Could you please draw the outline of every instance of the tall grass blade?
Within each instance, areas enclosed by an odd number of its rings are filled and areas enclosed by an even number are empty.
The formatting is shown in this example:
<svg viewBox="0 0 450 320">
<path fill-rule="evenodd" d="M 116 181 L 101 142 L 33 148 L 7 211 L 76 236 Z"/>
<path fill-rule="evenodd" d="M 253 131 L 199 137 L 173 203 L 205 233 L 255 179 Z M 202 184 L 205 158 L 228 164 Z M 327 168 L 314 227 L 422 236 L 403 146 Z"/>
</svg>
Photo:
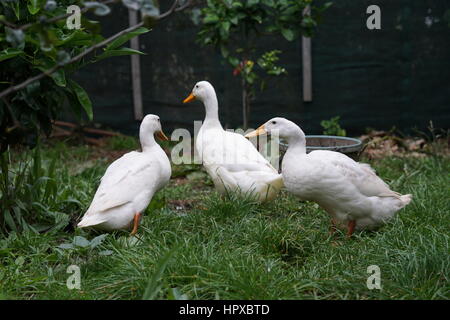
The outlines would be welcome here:
<svg viewBox="0 0 450 320">
<path fill-rule="evenodd" d="M 146 289 L 142 298 L 144 300 L 154 300 L 157 296 L 161 288 L 161 286 L 159 283 L 164 272 L 170 260 L 178 249 L 173 248 L 164 255 L 159 261 L 156 266 L 156 270 L 150 279 L 147 285 Z"/>
</svg>

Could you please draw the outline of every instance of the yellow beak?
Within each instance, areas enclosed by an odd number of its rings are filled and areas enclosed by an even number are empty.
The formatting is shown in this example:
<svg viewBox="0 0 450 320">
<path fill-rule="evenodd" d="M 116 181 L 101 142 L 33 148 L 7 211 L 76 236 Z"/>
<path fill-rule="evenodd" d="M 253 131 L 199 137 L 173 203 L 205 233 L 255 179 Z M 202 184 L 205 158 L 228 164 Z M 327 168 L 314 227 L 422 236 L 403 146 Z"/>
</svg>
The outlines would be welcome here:
<svg viewBox="0 0 450 320">
<path fill-rule="evenodd" d="M 197 98 L 191 93 L 188 97 L 183 100 L 183 103 L 187 103 L 195 100 Z"/>
<path fill-rule="evenodd" d="M 261 135 L 268 133 L 267 132 L 264 125 L 262 125 L 255 130 L 245 135 L 246 138 L 249 138 Z"/>
<path fill-rule="evenodd" d="M 158 131 L 154 134 L 156 134 L 157 138 L 160 138 L 158 139 L 165 141 L 163 140 L 167 141 L 169 140 L 167 136 L 162 132 L 164 131 Z"/>
</svg>

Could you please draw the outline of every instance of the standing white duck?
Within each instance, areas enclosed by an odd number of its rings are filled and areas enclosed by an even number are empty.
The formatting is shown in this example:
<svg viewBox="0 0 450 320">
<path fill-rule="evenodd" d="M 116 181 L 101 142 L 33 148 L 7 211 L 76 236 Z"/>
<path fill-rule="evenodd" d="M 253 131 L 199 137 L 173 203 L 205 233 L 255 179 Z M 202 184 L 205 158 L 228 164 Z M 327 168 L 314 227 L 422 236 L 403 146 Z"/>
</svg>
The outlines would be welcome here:
<svg viewBox="0 0 450 320">
<path fill-rule="evenodd" d="M 284 118 L 273 118 L 245 137 L 250 137 L 278 131 L 279 137 L 287 139 L 288 147 L 282 162 L 282 176 L 287 190 L 304 200 L 314 201 L 332 216 L 332 227 L 333 232 L 337 225 L 348 228 L 347 236 L 351 236 L 355 230 L 366 229 L 375 229 L 394 216 L 397 211 L 409 204 L 412 198 L 411 194 L 403 195 L 391 190 L 387 184 L 376 175 L 374 170 L 367 164 L 356 162 L 345 155 L 337 152 L 321 150 L 313 151 L 307 155 L 305 134 L 296 124 Z"/>
<path fill-rule="evenodd" d="M 277 171 L 257 150 L 250 141 L 249 141 L 242 135 L 224 130 L 219 120 L 218 113 L 218 100 L 213 86 L 208 81 L 200 81 L 194 87 L 191 94 L 182 102 L 185 103 L 198 99 L 204 103 L 206 114 L 205 119 L 198 133 L 196 140 L 196 149 L 202 160 L 203 165 L 213 181 L 218 192 L 224 195 L 229 191 L 233 191 L 252 195 L 260 202 L 272 200 L 283 186 L 282 177 Z"/>
<path fill-rule="evenodd" d="M 107 169 L 96 192 L 91 204 L 78 226 L 82 228 L 89 227 L 107 231 L 127 229 L 132 229 L 132 236 L 136 233 L 143 212 L 149 204 L 154 194 L 166 185 L 171 175 L 171 167 L 170 162 L 165 152 L 155 140 L 154 135 L 163 140 L 169 140 L 162 131 L 159 116 L 148 114 L 142 121 L 139 134 L 142 152 L 134 151 L 125 154 L 120 158 L 114 161 Z"/>
</svg>

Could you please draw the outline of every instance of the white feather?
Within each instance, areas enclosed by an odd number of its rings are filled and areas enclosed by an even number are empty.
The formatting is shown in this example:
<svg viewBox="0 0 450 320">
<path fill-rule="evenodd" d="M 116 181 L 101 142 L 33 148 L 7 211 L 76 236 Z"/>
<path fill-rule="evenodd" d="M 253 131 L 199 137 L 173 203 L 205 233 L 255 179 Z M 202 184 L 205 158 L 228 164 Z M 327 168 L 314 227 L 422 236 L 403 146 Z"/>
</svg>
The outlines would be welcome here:
<svg viewBox="0 0 450 320">
<path fill-rule="evenodd" d="M 207 81 L 202 81 L 197 83 L 193 90 L 193 94 L 205 104 L 206 114 L 205 120 L 196 138 L 196 149 L 203 161 L 203 165 L 213 181 L 216 188 L 221 194 L 225 194 L 229 191 L 236 191 L 247 194 L 252 194 L 258 201 L 266 201 L 274 198 L 283 185 L 282 176 L 277 171 L 257 150 L 250 141 L 243 136 L 233 132 L 225 131 L 222 127 L 219 121 L 217 112 L 218 108 L 217 98 L 213 87 Z"/>
<path fill-rule="evenodd" d="M 356 229 L 373 229 L 378 227 L 394 216 L 397 211 L 407 205 L 411 200 L 411 195 L 403 195 L 391 190 L 387 184 L 375 174 L 375 170 L 365 163 L 359 163 L 341 153 L 331 151 L 319 150 L 306 154 L 304 132 L 291 121 L 281 118 L 274 118 L 264 125 L 267 130 L 279 130 L 280 137 L 287 138 L 289 142 L 289 146 L 282 163 L 282 174 L 286 189 L 302 199 L 316 202 L 333 217 L 336 223 L 344 226 L 350 221 L 356 221 Z"/>
<path fill-rule="evenodd" d="M 153 140 L 146 146 L 142 152 L 133 151 L 126 154 L 112 163 L 107 169 L 95 194 L 91 204 L 78 226 L 81 227 L 88 227 L 92 226 L 104 230 L 130 229 L 135 213 L 142 213 L 147 207 L 155 193 L 167 184 L 171 174 L 170 162 L 162 148 Z"/>
</svg>

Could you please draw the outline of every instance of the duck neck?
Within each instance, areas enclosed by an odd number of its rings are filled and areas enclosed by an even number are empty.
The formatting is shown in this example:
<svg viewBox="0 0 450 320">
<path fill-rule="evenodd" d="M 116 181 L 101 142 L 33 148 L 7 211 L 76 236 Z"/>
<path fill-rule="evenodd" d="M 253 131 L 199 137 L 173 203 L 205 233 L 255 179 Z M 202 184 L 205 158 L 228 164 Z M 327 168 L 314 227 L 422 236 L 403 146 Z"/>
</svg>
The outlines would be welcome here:
<svg viewBox="0 0 450 320">
<path fill-rule="evenodd" d="M 287 152 L 292 152 L 296 154 L 306 154 L 306 138 L 304 133 L 298 126 L 296 131 L 295 134 L 291 135 L 287 140 L 288 144 L 288 148 Z"/>
<path fill-rule="evenodd" d="M 222 128 L 222 127 L 219 120 L 218 111 L 218 101 L 215 92 L 211 92 L 203 101 L 205 108 L 206 113 L 205 118 L 203 125 L 207 127 L 218 127 Z"/>
<path fill-rule="evenodd" d="M 146 152 L 152 149 L 157 144 L 155 140 L 154 135 L 153 133 L 145 132 L 140 131 L 140 141 L 143 153 L 144 152 Z"/>
</svg>

